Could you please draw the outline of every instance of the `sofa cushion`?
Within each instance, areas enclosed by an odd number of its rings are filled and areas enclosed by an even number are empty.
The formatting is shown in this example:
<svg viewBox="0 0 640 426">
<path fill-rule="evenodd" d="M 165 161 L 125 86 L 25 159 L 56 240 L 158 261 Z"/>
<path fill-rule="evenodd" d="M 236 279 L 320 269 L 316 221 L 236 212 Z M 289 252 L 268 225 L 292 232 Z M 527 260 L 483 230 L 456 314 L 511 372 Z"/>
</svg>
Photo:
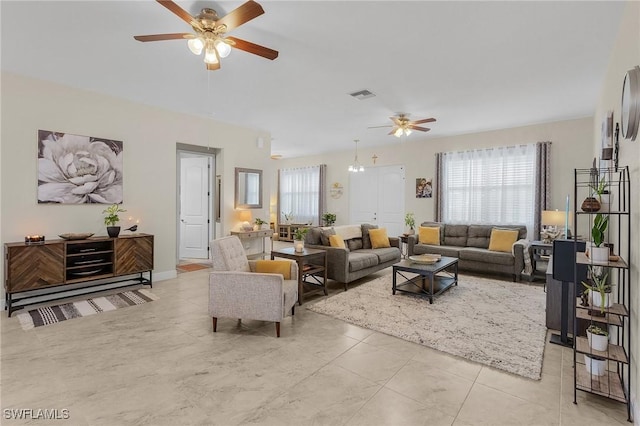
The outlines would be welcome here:
<svg viewBox="0 0 640 426">
<path fill-rule="evenodd" d="M 331 228 L 323 228 L 321 231 L 321 239 L 322 245 L 326 246 L 330 246 L 330 242 L 329 239 L 331 235 L 336 235 L 335 229 L 333 227 Z"/>
<path fill-rule="evenodd" d="M 369 233 L 371 240 L 372 247 L 373 249 L 390 247 L 390 242 L 387 233 L 386 228 L 381 228 L 379 229 L 373 229 L 369 231 Z"/>
<path fill-rule="evenodd" d="M 388 247 L 390 248 L 367 249 L 363 249 L 358 251 L 358 253 L 372 253 L 378 257 L 379 263 L 384 263 L 392 261 L 400 261 L 401 255 L 399 249 L 395 247 Z"/>
<path fill-rule="evenodd" d="M 468 247 L 474 247 L 487 249 L 489 247 L 489 243 L 491 232 L 494 226 L 490 225 L 469 225 L 468 229 L 467 244 Z"/>
<path fill-rule="evenodd" d="M 518 237 L 518 230 L 510 230 L 497 228 L 493 228 L 490 239 L 489 248 L 487 248 L 491 251 L 496 251 L 508 253 L 511 253 L 513 244 L 517 241 Z"/>
<path fill-rule="evenodd" d="M 423 244 L 436 245 L 440 245 L 440 227 L 426 227 L 420 226 L 418 231 L 419 243 Z"/>
<path fill-rule="evenodd" d="M 367 249 L 371 249 L 372 247 L 369 232 L 370 229 L 377 229 L 378 227 L 377 225 L 367 224 L 362 224 L 361 227 L 362 232 L 363 246 L 362 248 Z"/>
<path fill-rule="evenodd" d="M 351 251 L 358 250 L 363 248 L 363 239 L 361 238 L 354 238 L 346 241 L 344 242 L 347 244 L 347 248 Z"/>
<path fill-rule="evenodd" d="M 333 247 L 344 248 L 346 247 L 345 242 L 341 236 L 337 235 L 330 235 L 329 238 L 330 246 Z"/>
<path fill-rule="evenodd" d="M 371 252 L 365 252 L 362 250 L 357 251 L 349 253 L 349 259 L 348 257 L 349 267 L 349 271 L 352 272 L 358 271 L 374 266 L 378 265 L 378 256 Z"/>
<path fill-rule="evenodd" d="M 446 246 L 428 245 L 418 244 L 414 246 L 413 253 L 417 255 L 422 254 L 439 254 L 443 256 L 454 257 L 458 259 L 461 248 L 456 246 Z"/>
<path fill-rule="evenodd" d="M 343 225 L 339 226 L 335 226 L 334 229 L 336 234 L 342 236 L 345 241 L 354 238 L 362 238 L 362 230 L 360 225 Z"/>
<path fill-rule="evenodd" d="M 514 265 L 515 257 L 510 253 L 491 251 L 484 249 L 467 247 L 459 250 L 459 258 L 465 260 L 475 261 L 493 264 Z"/>
<path fill-rule="evenodd" d="M 447 224 L 444 229 L 444 245 L 464 247 L 467 246 L 467 241 L 468 225 L 456 224 Z"/>
</svg>

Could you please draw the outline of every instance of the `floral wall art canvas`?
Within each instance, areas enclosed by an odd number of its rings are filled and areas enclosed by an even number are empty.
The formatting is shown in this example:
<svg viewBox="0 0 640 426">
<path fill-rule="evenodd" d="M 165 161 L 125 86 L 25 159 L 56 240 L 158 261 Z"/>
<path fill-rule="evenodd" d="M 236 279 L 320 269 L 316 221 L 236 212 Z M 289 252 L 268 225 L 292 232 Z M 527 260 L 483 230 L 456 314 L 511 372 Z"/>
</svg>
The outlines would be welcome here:
<svg viewBox="0 0 640 426">
<path fill-rule="evenodd" d="M 90 203 L 113 204 L 123 203 L 123 142 L 113 140 L 42 130 L 38 130 L 38 203 L 81 204 Z"/>
</svg>

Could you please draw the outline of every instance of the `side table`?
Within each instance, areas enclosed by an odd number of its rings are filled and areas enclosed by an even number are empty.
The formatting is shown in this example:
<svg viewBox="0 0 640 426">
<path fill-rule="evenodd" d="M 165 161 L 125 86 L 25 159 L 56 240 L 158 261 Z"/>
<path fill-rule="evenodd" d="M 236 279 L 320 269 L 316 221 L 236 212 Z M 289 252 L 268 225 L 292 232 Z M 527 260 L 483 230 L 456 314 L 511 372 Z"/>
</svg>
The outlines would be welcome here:
<svg viewBox="0 0 640 426">
<path fill-rule="evenodd" d="M 545 280 L 545 288 L 546 286 L 546 267 L 542 270 L 538 270 L 538 263 L 546 263 L 548 264 L 550 257 L 553 253 L 553 242 L 548 243 L 541 241 L 532 241 L 530 245 L 532 253 L 532 266 L 533 270 L 531 275 L 530 280 L 531 281 L 536 278 L 541 278 Z"/>
<path fill-rule="evenodd" d="M 400 246 L 401 252 L 401 256 L 404 260 L 408 258 L 408 246 L 409 240 L 408 242 L 409 235 L 407 235 L 403 234 L 398 237 L 401 243 L 401 248 Z"/>
<path fill-rule="evenodd" d="M 288 247 L 281 249 L 271 251 L 271 259 L 278 257 L 296 261 L 298 266 L 298 302 L 301 306 L 304 301 L 304 284 L 315 286 L 322 289 L 325 295 L 328 295 L 326 286 L 327 276 L 327 260 L 326 251 L 321 249 L 304 248 L 303 252 L 296 252 L 293 247 Z M 313 279 L 315 281 L 306 281 L 305 278 Z M 318 278 L 321 273 L 322 279 Z"/>
<path fill-rule="evenodd" d="M 250 231 L 231 231 L 230 234 L 235 235 L 242 240 L 253 240 L 260 239 L 262 251 L 259 253 L 251 254 L 246 257 L 253 259 L 257 258 L 261 259 L 266 256 L 265 238 L 271 238 L 271 249 L 273 246 L 273 230 L 269 229 L 264 230 Z"/>
</svg>

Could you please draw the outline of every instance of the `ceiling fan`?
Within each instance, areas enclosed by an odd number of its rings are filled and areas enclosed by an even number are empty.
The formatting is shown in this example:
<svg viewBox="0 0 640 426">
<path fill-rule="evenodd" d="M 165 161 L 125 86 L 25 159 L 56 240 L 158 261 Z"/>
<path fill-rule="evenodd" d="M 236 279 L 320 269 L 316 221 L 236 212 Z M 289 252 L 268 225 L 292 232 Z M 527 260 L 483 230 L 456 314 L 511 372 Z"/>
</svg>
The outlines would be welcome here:
<svg viewBox="0 0 640 426">
<path fill-rule="evenodd" d="M 204 61 L 208 70 L 216 70 L 220 68 L 220 59 L 229 55 L 232 47 L 272 60 L 278 58 L 278 51 L 273 50 L 235 37 L 226 36 L 226 33 L 263 14 L 264 10 L 257 2 L 250 0 L 240 6 L 225 16 L 220 18 L 215 10 L 208 8 L 203 8 L 199 14 L 193 17 L 187 12 L 171 0 L 155 0 L 190 25 L 195 33 L 178 33 L 147 35 L 133 36 L 137 41 L 146 42 L 180 39 L 188 39 L 188 46 L 192 53 L 199 55 L 204 51 Z"/>
<path fill-rule="evenodd" d="M 368 127 L 371 128 L 392 127 L 392 130 L 387 134 L 392 135 L 397 137 L 401 137 L 403 135 L 410 135 L 414 129 L 415 130 L 425 132 L 426 132 L 432 129 L 423 127 L 417 125 L 431 122 L 435 122 L 437 120 L 434 118 L 429 118 L 418 120 L 411 120 L 408 118 L 408 114 L 400 113 L 396 116 L 389 117 L 393 121 L 393 125 L 380 126 Z"/>
</svg>

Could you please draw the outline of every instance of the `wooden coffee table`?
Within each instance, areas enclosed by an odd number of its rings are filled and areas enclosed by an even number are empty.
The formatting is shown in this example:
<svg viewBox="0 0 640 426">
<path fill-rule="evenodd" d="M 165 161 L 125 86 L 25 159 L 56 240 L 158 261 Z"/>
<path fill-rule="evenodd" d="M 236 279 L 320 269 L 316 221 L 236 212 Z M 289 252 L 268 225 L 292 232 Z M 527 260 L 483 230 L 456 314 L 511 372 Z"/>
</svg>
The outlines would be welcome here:
<svg viewBox="0 0 640 426">
<path fill-rule="evenodd" d="M 326 285 L 327 275 L 327 261 L 326 250 L 318 249 L 306 248 L 301 252 L 296 252 L 293 247 L 289 247 L 271 251 L 271 260 L 277 257 L 289 259 L 296 261 L 298 266 L 298 302 L 300 306 L 304 301 L 304 284 L 311 285 L 323 290 L 324 295 L 328 295 Z M 307 278 L 313 281 L 306 281 Z M 321 279 L 317 276 L 321 275 Z"/>
<path fill-rule="evenodd" d="M 397 291 L 428 296 L 431 305 L 433 302 L 433 298 L 441 294 L 452 286 L 458 284 L 458 258 L 442 256 L 440 260 L 433 264 L 422 264 L 413 262 L 409 259 L 401 261 L 393 265 L 393 279 L 392 294 L 396 294 Z M 398 275 L 405 279 L 405 282 L 398 284 L 397 281 Z"/>
</svg>

